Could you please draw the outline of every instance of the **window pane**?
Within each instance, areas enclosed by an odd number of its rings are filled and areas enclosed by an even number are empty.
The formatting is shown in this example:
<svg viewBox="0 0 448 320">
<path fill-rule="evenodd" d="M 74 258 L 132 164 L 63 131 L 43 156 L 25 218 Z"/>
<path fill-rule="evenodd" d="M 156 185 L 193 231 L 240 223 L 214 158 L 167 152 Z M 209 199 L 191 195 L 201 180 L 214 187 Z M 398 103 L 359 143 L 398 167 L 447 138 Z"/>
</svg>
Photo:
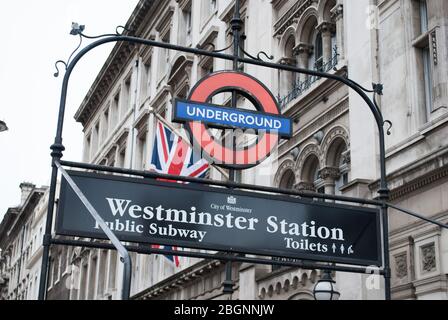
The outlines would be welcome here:
<svg viewBox="0 0 448 320">
<path fill-rule="evenodd" d="M 428 22 L 427 5 L 426 0 L 420 0 L 420 5 L 419 3 L 420 9 L 420 21 L 421 33 L 424 33 L 428 31 Z"/>
<path fill-rule="evenodd" d="M 432 80 L 431 61 L 431 57 L 429 47 L 426 47 L 422 49 L 423 61 L 424 81 L 425 91 L 425 101 L 427 114 L 429 118 L 429 116 L 432 110 Z"/>
</svg>

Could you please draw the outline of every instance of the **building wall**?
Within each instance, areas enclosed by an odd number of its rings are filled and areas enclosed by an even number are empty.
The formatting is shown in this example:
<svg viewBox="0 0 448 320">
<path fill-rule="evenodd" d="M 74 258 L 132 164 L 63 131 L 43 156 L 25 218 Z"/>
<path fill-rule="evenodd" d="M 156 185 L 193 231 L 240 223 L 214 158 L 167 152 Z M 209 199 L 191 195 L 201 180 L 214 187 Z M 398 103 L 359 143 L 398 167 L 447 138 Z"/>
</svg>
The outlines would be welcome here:
<svg viewBox="0 0 448 320">
<path fill-rule="evenodd" d="M 9 209 L 2 222 L 0 229 L 0 246 L 1 250 L 0 257 L 0 277 L 4 281 L 0 281 L 0 299 L 17 300 L 32 300 L 37 299 L 40 273 L 41 253 L 41 246 L 43 234 L 43 229 L 45 222 L 46 194 L 47 187 L 38 188 L 31 184 L 27 183 L 21 184 L 22 194 L 22 202 L 18 207 Z"/>
</svg>

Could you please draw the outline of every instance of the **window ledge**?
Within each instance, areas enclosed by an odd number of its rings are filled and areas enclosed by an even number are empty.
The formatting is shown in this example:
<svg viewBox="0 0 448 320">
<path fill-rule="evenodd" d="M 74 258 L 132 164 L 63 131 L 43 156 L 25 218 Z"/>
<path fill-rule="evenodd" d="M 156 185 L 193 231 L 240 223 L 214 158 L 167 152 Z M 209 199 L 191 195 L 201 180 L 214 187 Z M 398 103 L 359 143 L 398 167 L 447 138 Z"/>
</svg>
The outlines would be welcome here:
<svg viewBox="0 0 448 320">
<path fill-rule="evenodd" d="M 210 22 L 215 15 L 217 14 L 218 10 L 216 9 L 214 10 L 213 10 L 208 18 L 206 18 L 202 23 L 201 21 L 200 28 L 200 33 L 202 33 L 206 27 Z"/>
<path fill-rule="evenodd" d="M 394 156 L 400 152 L 407 149 L 411 147 L 422 140 L 424 140 L 426 136 L 430 135 L 431 132 L 448 122 L 448 112 L 443 114 L 443 115 L 432 121 L 428 122 L 419 128 L 418 132 L 407 139 L 386 150 L 386 160 Z"/>
</svg>

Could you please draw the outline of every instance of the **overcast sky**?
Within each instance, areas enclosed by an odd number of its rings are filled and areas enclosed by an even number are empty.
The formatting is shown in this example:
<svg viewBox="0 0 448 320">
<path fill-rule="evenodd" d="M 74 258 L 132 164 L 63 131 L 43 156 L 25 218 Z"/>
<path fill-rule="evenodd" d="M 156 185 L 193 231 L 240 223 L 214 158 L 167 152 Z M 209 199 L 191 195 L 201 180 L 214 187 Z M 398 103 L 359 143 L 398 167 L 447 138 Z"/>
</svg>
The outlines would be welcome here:
<svg viewBox="0 0 448 320">
<path fill-rule="evenodd" d="M 66 60 L 78 43 L 78 38 L 69 35 L 72 21 L 87 25 L 85 33 L 91 35 L 114 32 L 117 25 L 124 25 L 139 0 L 24 0 L 20 1 L 1 1 L 0 6 L 1 45 L 0 56 L 0 119 L 7 123 L 9 131 L 0 133 L 0 220 L 9 207 L 18 205 L 20 201 L 19 183 L 26 181 L 39 185 L 49 185 L 50 171 L 50 146 L 54 140 L 62 77 L 54 78 L 54 62 L 60 59 Z M 82 143 L 82 126 L 74 121 L 73 116 L 114 45 L 106 45 L 91 52 L 80 61 L 71 78 L 67 103 L 66 118 L 64 129 L 63 142 L 66 148 L 64 159 L 77 161 L 81 160 Z"/>
</svg>

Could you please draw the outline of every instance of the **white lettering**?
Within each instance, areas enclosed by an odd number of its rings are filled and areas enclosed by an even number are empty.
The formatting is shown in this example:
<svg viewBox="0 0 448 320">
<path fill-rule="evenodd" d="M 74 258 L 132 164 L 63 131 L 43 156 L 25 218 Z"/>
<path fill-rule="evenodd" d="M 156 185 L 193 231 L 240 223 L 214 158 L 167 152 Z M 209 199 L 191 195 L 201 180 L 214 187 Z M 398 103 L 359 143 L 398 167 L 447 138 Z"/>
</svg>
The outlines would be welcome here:
<svg viewBox="0 0 448 320">
<path fill-rule="evenodd" d="M 131 200 L 124 200 L 118 199 L 106 198 L 107 202 L 108 201 L 110 209 L 111 209 L 113 216 L 117 216 L 116 215 L 118 212 L 122 218 L 124 214 L 124 213 L 131 202 Z M 126 203 L 126 204 L 123 208 L 123 204 Z"/>
<path fill-rule="evenodd" d="M 277 217 L 273 216 L 270 216 L 267 220 L 268 225 L 267 230 L 269 233 L 273 233 L 277 232 L 278 228 L 277 223 Z M 271 227 L 273 228 L 270 228 Z"/>
</svg>

